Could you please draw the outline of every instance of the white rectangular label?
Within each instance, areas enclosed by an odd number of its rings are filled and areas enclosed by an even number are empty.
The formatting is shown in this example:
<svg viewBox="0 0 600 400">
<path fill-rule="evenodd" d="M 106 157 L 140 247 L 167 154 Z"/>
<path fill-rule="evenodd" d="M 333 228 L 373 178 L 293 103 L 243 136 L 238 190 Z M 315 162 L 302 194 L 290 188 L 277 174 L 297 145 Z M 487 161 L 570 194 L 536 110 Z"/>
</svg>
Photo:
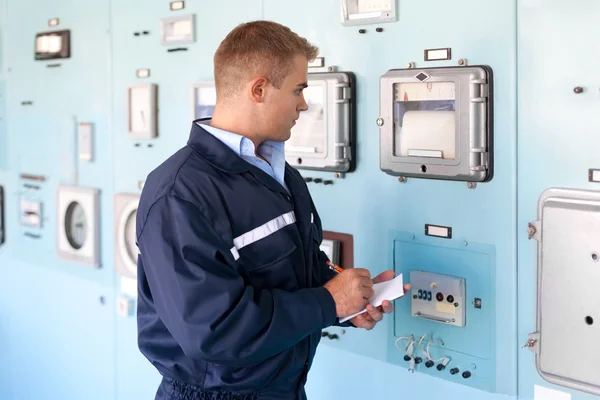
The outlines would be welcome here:
<svg viewBox="0 0 600 400">
<path fill-rule="evenodd" d="M 170 9 L 174 11 L 184 9 L 184 1 L 175 1 L 170 3 Z"/>
<path fill-rule="evenodd" d="M 600 170 L 593 170 L 592 173 L 592 181 L 595 182 L 600 182 Z"/>
<path fill-rule="evenodd" d="M 446 60 L 449 58 L 448 55 L 448 49 L 440 49 L 438 50 L 427 50 L 427 60 Z"/>
<path fill-rule="evenodd" d="M 448 228 L 435 226 L 428 226 L 427 228 L 427 232 L 429 235 L 447 238 L 448 236 L 449 238 L 449 232 Z"/>
<path fill-rule="evenodd" d="M 308 66 L 309 68 L 322 67 L 324 66 L 324 57 L 318 57 L 313 61 L 308 64 Z"/>
<path fill-rule="evenodd" d="M 534 400 L 571 400 L 571 395 L 567 393 L 544 387 L 536 385 L 534 387 Z"/>
<path fill-rule="evenodd" d="M 419 157 L 438 158 L 442 158 L 443 154 L 441 150 L 422 150 L 408 149 L 408 156 L 411 157 Z"/>
</svg>

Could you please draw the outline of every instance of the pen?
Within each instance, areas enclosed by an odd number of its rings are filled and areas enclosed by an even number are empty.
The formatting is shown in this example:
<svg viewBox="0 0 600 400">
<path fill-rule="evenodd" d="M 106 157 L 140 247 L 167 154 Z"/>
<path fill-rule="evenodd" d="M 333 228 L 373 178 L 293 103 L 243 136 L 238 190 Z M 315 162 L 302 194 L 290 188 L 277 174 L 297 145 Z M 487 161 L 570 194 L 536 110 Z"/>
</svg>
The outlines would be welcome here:
<svg viewBox="0 0 600 400">
<path fill-rule="evenodd" d="M 327 264 L 331 270 L 339 274 L 339 273 L 343 272 L 343 269 L 340 267 L 334 264 L 329 261 L 327 261 Z"/>
</svg>

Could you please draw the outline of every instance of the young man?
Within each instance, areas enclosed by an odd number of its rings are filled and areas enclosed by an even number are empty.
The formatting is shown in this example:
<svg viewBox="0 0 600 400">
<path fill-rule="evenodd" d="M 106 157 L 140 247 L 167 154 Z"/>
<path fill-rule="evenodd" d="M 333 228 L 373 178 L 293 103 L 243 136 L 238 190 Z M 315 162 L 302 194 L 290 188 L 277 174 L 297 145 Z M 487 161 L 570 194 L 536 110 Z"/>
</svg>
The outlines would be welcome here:
<svg viewBox="0 0 600 400">
<path fill-rule="evenodd" d="M 388 271 L 372 280 L 366 269 L 349 269 L 337 275 L 326 266 L 327 258 L 319 249 L 322 238 L 321 223 L 305 183 L 298 172 L 284 162 L 284 144 L 301 112 L 308 108 L 302 93 L 307 84 L 308 61 L 317 57 L 318 49 L 285 27 L 273 22 L 258 21 L 239 25 L 222 42 L 214 57 L 217 103 L 212 120 L 193 121 L 189 142 L 150 174 L 145 184 L 137 213 L 138 269 L 138 338 L 140 350 L 163 376 L 155 399 L 254 399 L 293 400 L 305 398 L 304 385 L 323 328 L 336 324 L 339 319 L 368 307 L 368 312 L 350 320 L 355 327 L 370 329 L 393 307 L 389 301 L 377 309 L 366 303 L 373 293 L 373 282 L 391 279 L 394 271 Z"/>
</svg>

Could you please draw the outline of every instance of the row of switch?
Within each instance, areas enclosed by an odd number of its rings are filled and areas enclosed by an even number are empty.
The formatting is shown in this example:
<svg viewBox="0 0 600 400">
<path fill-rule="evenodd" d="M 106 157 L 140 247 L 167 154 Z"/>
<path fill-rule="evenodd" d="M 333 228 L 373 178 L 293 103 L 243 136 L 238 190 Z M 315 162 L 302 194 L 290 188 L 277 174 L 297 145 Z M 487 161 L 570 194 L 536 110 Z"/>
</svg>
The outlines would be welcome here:
<svg viewBox="0 0 600 400">
<path fill-rule="evenodd" d="M 432 292 L 430 291 L 418 289 L 418 294 L 414 295 L 413 296 L 414 299 L 422 299 L 427 301 L 431 301 L 432 299 Z M 436 300 L 440 302 L 444 301 L 444 295 L 440 292 L 439 291 L 436 295 Z M 454 303 L 454 299 L 453 295 L 448 295 L 446 299 L 449 303 Z"/>
<path fill-rule="evenodd" d="M 470 371 L 465 371 L 461 374 L 463 378 L 466 379 L 470 378 L 472 374 Z M 429 368 L 433 367 L 436 363 L 432 360 L 428 360 L 425 364 L 426 367 Z M 455 367 L 451 369 L 450 370 L 450 374 L 454 375 L 460 372 L 459 368 Z M 438 371 L 443 371 L 446 367 L 444 364 L 440 363 L 436 367 Z M 416 365 L 422 363 L 422 357 L 417 357 L 414 360 Z M 411 359 L 410 355 L 405 355 L 404 358 L 405 361 L 410 361 Z"/>
</svg>

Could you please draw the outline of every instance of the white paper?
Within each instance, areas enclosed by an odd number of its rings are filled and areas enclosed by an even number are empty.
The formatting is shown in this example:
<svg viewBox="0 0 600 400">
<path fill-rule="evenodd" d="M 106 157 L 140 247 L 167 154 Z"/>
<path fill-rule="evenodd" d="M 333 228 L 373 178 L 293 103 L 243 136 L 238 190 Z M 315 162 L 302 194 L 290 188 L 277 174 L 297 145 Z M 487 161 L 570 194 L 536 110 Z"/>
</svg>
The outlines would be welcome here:
<svg viewBox="0 0 600 400">
<path fill-rule="evenodd" d="M 544 387 L 536 385 L 534 387 L 534 400 L 571 400 L 571 394 L 567 393 Z"/>
<path fill-rule="evenodd" d="M 401 273 L 396 277 L 389 281 L 374 284 L 373 287 L 375 294 L 369 299 L 369 303 L 376 307 L 380 306 L 385 300 L 391 301 L 401 297 L 404 295 L 403 278 Z M 366 308 L 361 311 L 353 315 L 346 317 L 339 322 L 342 323 L 354 317 L 367 311 Z"/>
</svg>

